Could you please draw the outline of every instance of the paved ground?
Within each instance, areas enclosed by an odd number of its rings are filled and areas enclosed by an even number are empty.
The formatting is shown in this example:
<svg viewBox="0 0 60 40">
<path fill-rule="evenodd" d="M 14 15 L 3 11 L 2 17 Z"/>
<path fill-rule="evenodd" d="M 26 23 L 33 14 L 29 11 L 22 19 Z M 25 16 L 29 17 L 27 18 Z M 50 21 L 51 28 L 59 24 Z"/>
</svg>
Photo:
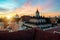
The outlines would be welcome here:
<svg viewBox="0 0 60 40">
<path fill-rule="evenodd" d="M 60 32 L 60 24 L 57 25 L 57 26 L 45 29 L 43 30 L 51 33 L 54 33 L 56 31 Z"/>
</svg>

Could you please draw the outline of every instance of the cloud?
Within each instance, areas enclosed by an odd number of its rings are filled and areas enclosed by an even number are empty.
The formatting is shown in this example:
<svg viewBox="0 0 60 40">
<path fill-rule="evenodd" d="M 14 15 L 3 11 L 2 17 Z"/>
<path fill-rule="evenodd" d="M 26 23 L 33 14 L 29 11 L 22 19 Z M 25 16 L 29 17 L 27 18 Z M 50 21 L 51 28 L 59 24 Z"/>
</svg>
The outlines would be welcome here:
<svg viewBox="0 0 60 40">
<path fill-rule="evenodd" d="M 17 5 L 14 1 L 10 0 L 0 0 L 0 14 L 3 14 L 1 13 L 5 14 L 9 13 L 16 9 L 17 7 Z"/>
<path fill-rule="evenodd" d="M 4 12 L 8 11 L 8 9 L 0 8 L 0 12 Z"/>
<path fill-rule="evenodd" d="M 12 13 L 22 14 L 21 15 L 26 14 L 27 15 L 29 14 L 30 15 L 30 14 L 34 14 L 36 11 L 38 9 L 41 12 L 41 11 L 47 11 L 47 10 L 50 11 L 50 9 L 52 10 L 53 7 L 53 8 L 55 3 L 54 3 L 54 0 L 46 0 L 44 1 L 44 0 L 12 0 L 15 2 L 20 6 L 16 10 L 13 11 L 12 9 L 14 9 L 15 8 L 15 3 L 14 4 L 13 3 L 10 3 L 11 4 L 11 6 L 8 4 L 8 6 L 5 7 L 5 8 L 8 7 L 8 10 L 10 8 L 10 10 L 12 10 Z M 0 9 L 2 11 L 8 11 L 7 9 L 2 8 L 2 10 Z M 13 4 L 13 5 L 12 4 Z M 57 5 L 57 4 L 56 5 Z"/>
</svg>

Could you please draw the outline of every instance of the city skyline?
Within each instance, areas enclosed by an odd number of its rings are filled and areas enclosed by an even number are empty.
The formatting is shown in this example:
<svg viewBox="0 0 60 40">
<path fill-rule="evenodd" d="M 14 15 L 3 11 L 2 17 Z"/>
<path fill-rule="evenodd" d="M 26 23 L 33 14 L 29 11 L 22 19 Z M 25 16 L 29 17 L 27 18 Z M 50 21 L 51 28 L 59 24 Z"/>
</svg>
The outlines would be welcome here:
<svg viewBox="0 0 60 40">
<path fill-rule="evenodd" d="M 60 0 L 36 0 L 38 1 L 34 0 L 0 0 L 0 16 L 1 14 L 4 15 L 14 14 L 12 15 L 17 14 L 21 15 L 19 16 L 26 15 L 33 15 L 31 16 L 35 15 L 36 10 L 38 9 L 41 14 L 41 15 L 46 16 L 60 16 Z"/>
</svg>

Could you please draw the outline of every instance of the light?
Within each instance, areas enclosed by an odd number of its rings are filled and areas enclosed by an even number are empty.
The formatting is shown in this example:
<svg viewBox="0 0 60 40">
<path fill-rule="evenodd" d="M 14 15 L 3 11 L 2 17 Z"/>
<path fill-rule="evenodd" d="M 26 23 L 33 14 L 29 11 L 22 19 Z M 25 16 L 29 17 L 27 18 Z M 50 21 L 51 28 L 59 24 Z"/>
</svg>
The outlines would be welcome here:
<svg viewBox="0 0 60 40">
<path fill-rule="evenodd" d="M 7 19 L 9 19 L 13 16 L 7 16 L 6 15 Z"/>
</svg>

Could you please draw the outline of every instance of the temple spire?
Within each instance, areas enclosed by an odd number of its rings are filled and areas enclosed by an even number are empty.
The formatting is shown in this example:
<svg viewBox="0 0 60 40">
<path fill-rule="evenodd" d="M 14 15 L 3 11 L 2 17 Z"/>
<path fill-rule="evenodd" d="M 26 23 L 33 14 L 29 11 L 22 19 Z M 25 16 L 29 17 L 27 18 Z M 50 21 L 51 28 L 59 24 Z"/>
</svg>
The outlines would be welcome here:
<svg viewBox="0 0 60 40">
<path fill-rule="evenodd" d="M 37 9 L 36 13 L 36 17 L 40 17 L 39 12 Z"/>
</svg>

